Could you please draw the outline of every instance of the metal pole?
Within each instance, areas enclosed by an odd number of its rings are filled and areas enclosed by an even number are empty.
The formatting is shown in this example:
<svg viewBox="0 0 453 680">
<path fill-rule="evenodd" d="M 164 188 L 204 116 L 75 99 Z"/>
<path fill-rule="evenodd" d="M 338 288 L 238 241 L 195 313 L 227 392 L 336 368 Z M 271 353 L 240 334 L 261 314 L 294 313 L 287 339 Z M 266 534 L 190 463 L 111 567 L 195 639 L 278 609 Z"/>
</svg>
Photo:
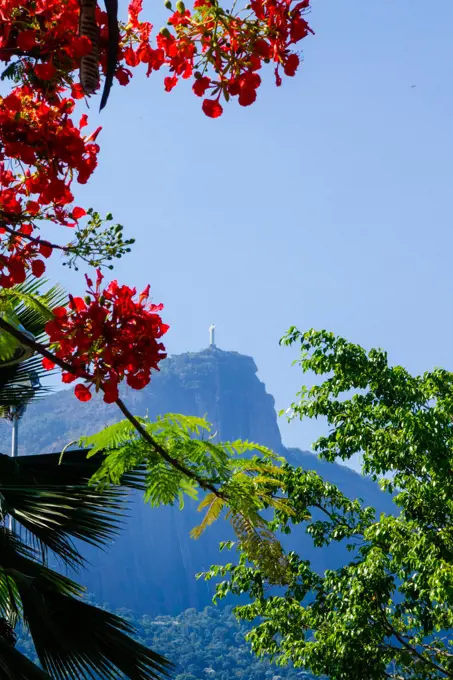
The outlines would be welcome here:
<svg viewBox="0 0 453 680">
<path fill-rule="evenodd" d="M 12 447 L 11 454 L 12 458 L 16 458 L 18 454 L 18 422 L 19 420 L 16 407 L 12 405 L 11 409 L 12 415 Z"/>
<path fill-rule="evenodd" d="M 12 417 L 12 433 L 11 452 L 11 456 L 13 459 L 17 457 L 18 453 L 18 425 L 19 419 L 16 406 L 11 406 L 10 410 Z M 10 514 L 9 521 L 9 528 L 14 534 L 16 530 L 16 522 Z"/>
</svg>

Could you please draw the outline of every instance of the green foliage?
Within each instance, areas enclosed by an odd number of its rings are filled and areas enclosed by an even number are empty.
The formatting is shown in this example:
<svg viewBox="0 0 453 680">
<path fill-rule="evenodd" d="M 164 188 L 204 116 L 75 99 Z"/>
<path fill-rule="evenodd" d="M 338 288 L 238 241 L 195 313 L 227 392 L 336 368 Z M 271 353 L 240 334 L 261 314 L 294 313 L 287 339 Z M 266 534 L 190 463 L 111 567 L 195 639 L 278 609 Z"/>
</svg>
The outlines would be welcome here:
<svg viewBox="0 0 453 680">
<path fill-rule="evenodd" d="M 270 654 L 277 664 L 308 668 L 316 674 L 326 673 L 331 680 L 428 680 L 453 676 L 453 566 L 453 374 L 440 369 L 413 377 L 402 366 L 391 367 L 383 350 L 366 350 L 330 333 L 311 331 L 303 334 L 293 327 L 281 342 L 286 345 L 301 342 L 300 368 L 323 377 L 321 384 L 300 390 L 299 401 L 292 405 L 290 417 L 325 417 L 331 431 L 313 445 L 322 458 L 347 460 L 357 453 L 362 455 L 364 472 L 381 481 L 381 486 L 394 494 L 395 515 L 376 517 L 373 509 L 364 507 L 361 499 L 349 500 L 336 487 L 323 481 L 317 474 L 283 464 L 281 481 L 292 513 L 276 507 L 270 527 L 288 533 L 296 523 L 302 525 L 318 548 L 345 540 L 351 553 L 351 561 L 339 570 L 316 574 L 308 561 L 294 553 L 287 554 L 288 582 L 283 592 L 269 591 L 270 579 L 258 563 L 240 548 L 239 564 L 211 568 L 206 577 L 228 577 L 218 585 L 217 596 L 248 593 L 252 602 L 237 608 L 239 618 L 258 622 L 248 636 L 257 655 Z"/>
<path fill-rule="evenodd" d="M 65 247 L 66 260 L 63 264 L 78 271 L 77 261 L 80 259 L 93 267 L 107 266 L 111 271 L 114 267 L 109 263 L 114 259 L 119 259 L 131 250 L 130 246 L 136 241 L 132 238 L 124 240 L 123 233 L 123 226 L 119 224 L 104 224 L 111 222 L 113 218 L 109 212 L 104 219 L 97 212 L 90 208 L 87 212 L 88 218 L 84 225 L 77 224 L 74 241 Z"/>
<path fill-rule="evenodd" d="M 234 457 L 252 451 L 258 451 L 263 455 L 262 462 L 277 461 L 277 457 L 266 447 L 242 441 L 215 443 L 210 435 L 210 425 L 202 418 L 177 414 L 168 414 L 151 423 L 145 418 L 136 418 L 157 443 L 176 461 L 182 464 L 194 477 L 189 476 L 162 458 L 156 449 L 143 440 L 129 421 L 121 421 L 91 436 L 82 438 L 80 442 L 81 446 L 90 448 L 90 456 L 102 451 L 106 454 L 104 461 L 92 481 L 101 485 L 118 483 L 124 473 L 133 469 L 140 464 L 145 464 L 147 469 L 145 499 L 154 507 L 164 504 L 173 505 L 178 500 L 182 507 L 184 494 L 196 499 L 198 494 L 195 476 L 213 485 L 217 485 L 220 492 L 232 491 L 230 502 L 238 505 L 253 504 L 257 507 L 255 498 L 249 499 L 250 485 L 246 485 L 249 478 L 242 472 L 248 468 L 243 461 L 237 462 Z"/>
<path fill-rule="evenodd" d="M 200 526 L 193 528 L 192 535 L 195 539 L 225 511 L 243 549 L 266 570 L 273 583 L 286 583 L 286 561 L 281 546 L 260 512 L 270 507 L 285 509 L 285 498 L 275 498 L 275 489 L 281 489 L 279 465 L 284 461 L 266 447 L 242 441 L 216 443 L 211 435 L 211 427 L 204 419 L 176 414 L 168 414 L 152 422 L 142 418 L 136 418 L 157 444 L 164 449 L 173 462 L 164 459 L 156 448 L 147 443 L 127 420 L 117 423 L 92 436 L 83 438 L 80 443 L 85 447 L 91 447 L 91 454 L 105 453 L 104 462 L 91 481 L 103 488 L 112 483 L 117 484 L 124 473 L 133 469 L 138 465 L 145 465 L 147 470 L 145 500 L 153 506 L 172 505 L 177 501 L 182 509 L 185 495 L 197 499 L 199 484 L 212 491 L 200 503 L 199 510 L 206 510 Z M 250 458 L 240 457 L 254 452 L 262 455 Z"/>
<path fill-rule="evenodd" d="M 115 614 L 127 620 L 136 630 L 136 639 L 143 645 L 157 650 L 174 661 L 175 667 L 173 674 L 174 680 L 314 680 L 314 676 L 307 672 L 290 666 L 284 669 L 278 669 L 271 665 L 267 659 L 257 659 L 251 652 L 250 647 L 243 639 L 251 626 L 243 623 L 238 623 L 230 606 L 222 609 L 207 607 L 201 613 L 191 608 L 174 617 L 168 616 L 153 617 L 146 615 L 139 615 L 129 610 L 117 610 Z M 32 644 L 26 633 L 22 632 L 18 641 L 19 648 L 31 658 L 36 659 Z"/>
</svg>

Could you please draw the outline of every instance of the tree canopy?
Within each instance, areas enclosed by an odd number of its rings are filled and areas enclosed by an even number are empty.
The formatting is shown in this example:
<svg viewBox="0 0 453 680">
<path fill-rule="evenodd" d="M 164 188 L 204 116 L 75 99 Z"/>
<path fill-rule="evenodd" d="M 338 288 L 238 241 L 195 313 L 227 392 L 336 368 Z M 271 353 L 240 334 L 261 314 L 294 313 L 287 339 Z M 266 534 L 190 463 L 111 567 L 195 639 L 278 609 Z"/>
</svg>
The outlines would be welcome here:
<svg viewBox="0 0 453 680">
<path fill-rule="evenodd" d="M 384 350 L 367 350 L 327 331 L 302 333 L 292 327 L 281 342 L 285 345 L 301 344 L 300 368 L 321 377 L 320 383 L 309 389 L 303 387 L 290 411 L 289 418 L 325 417 L 330 433 L 318 439 L 313 448 L 327 461 L 348 460 L 356 453 L 363 457 L 363 471 L 378 480 L 383 488 L 394 495 L 395 514 L 377 516 L 373 508 L 363 506 L 361 499 L 348 499 L 333 485 L 325 482 L 315 473 L 283 464 L 281 481 L 291 512 L 275 508 L 271 528 L 289 533 L 295 525 L 302 525 L 318 548 L 340 541 L 345 542 L 352 555 L 348 565 L 318 575 L 303 555 L 287 554 L 288 579 L 279 592 L 269 589 L 269 577 L 242 545 L 238 564 L 211 568 L 206 577 L 228 577 L 217 586 L 217 596 L 249 594 L 252 602 L 237 607 L 238 618 L 257 622 L 248 637 L 256 654 L 270 654 L 278 664 L 307 668 L 315 674 L 327 674 L 331 680 L 376 680 L 387 677 L 396 680 L 428 680 L 453 676 L 453 641 L 450 634 L 453 624 L 453 439 L 453 374 L 440 368 L 414 377 L 402 366 L 390 366 Z"/>
</svg>

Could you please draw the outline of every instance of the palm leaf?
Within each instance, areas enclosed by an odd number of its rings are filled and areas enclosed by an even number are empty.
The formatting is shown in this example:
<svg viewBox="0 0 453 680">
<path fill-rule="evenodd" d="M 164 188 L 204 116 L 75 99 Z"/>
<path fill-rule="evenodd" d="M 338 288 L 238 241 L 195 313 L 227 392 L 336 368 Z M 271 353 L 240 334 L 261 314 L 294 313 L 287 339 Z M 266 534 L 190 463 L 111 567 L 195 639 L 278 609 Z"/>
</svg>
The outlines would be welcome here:
<svg viewBox="0 0 453 680">
<path fill-rule="evenodd" d="M 0 677 L 4 680 L 52 680 L 50 675 L 38 667 L 16 649 L 9 646 L 0 636 Z"/>
<path fill-rule="evenodd" d="M 0 553 L 1 557 L 0 580 L 11 579 L 14 583 L 23 619 L 31 634 L 38 657 L 45 671 L 56 680 L 78 680 L 93 676 L 94 671 L 101 680 L 113 680 L 119 677 L 118 671 L 135 680 L 152 680 L 168 675 L 169 662 L 161 656 L 136 642 L 130 636 L 135 631 L 129 624 L 118 617 L 95 607 L 79 599 L 83 589 L 70 579 L 49 569 L 29 557 L 31 549 L 21 545 L 16 536 L 4 529 L 0 533 Z"/>
<path fill-rule="evenodd" d="M 66 302 L 66 294 L 60 286 L 54 286 L 43 293 L 40 292 L 42 285 L 47 282 L 30 279 L 23 284 L 16 286 L 11 289 L 3 289 L 0 294 L 0 308 L 8 311 L 10 315 L 28 331 L 32 333 L 39 342 L 45 338 L 45 323 L 52 315 L 52 310 Z M 48 393 L 49 389 L 41 386 L 37 389 L 31 389 L 26 384 L 31 373 L 39 379 L 49 375 L 49 371 L 42 367 L 42 357 L 34 356 L 19 364 L 1 368 L 0 373 L 0 417 L 7 417 L 10 406 L 17 406 L 38 400 Z M 8 334 L 0 333 L 0 338 L 5 343 L 5 351 L 9 347 Z M 18 342 L 11 338 L 12 348 Z"/>
<path fill-rule="evenodd" d="M 57 307 L 67 303 L 67 295 L 62 287 L 58 285 L 53 286 L 44 292 L 41 292 L 42 286 L 46 286 L 47 281 L 32 278 L 10 289 L 3 289 L 0 295 L 0 305 L 6 305 L 13 309 L 20 323 L 37 338 L 44 334 L 44 325 L 52 316 L 52 311 Z"/>
<path fill-rule="evenodd" d="M 83 565 L 83 559 L 72 543 L 73 539 L 78 539 L 98 547 L 105 546 L 109 539 L 119 532 L 126 508 L 127 494 L 126 487 L 145 490 L 144 470 L 134 470 L 124 475 L 121 481 L 122 486 L 112 486 L 107 489 L 99 489 L 89 485 L 89 480 L 101 463 L 102 454 L 86 460 L 87 450 L 69 451 L 59 464 L 59 453 L 13 458 L 0 453 L 0 490 L 3 515 L 10 514 L 23 528 L 27 534 L 26 540 L 40 551 L 45 558 L 48 548 L 73 567 Z"/>
</svg>

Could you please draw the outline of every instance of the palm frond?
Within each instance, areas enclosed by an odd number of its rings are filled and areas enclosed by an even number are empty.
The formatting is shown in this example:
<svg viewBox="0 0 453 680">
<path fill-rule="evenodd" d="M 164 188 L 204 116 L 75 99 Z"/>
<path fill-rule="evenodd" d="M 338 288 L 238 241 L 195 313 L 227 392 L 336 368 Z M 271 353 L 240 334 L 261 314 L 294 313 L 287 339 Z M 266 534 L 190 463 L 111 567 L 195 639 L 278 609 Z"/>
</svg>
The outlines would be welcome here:
<svg viewBox="0 0 453 680">
<path fill-rule="evenodd" d="M 33 663 L 25 656 L 15 648 L 10 646 L 0 637 L 0 677 L 4 680 L 52 680 L 50 675 L 41 669 Z"/>
<path fill-rule="evenodd" d="M 95 607 L 81 600 L 82 589 L 70 579 L 53 571 L 29 557 L 30 548 L 20 546 L 16 536 L 2 528 L 0 532 L 0 551 L 1 557 L 0 580 L 12 579 L 20 604 L 21 616 L 31 634 L 38 657 L 44 669 L 55 680 L 79 680 L 93 677 L 94 671 L 101 680 L 113 680 L 119 677 L 119 672 L 134 680 L 153 680 L 168 675 L 169 662 L 160 655 L 134 641 L 130 636 L 135 631 L 130 625 L 118 617 Z"/>
<path fill-rule="evenodd" d="M 5 313 L 12 322 L 22 325 L 27 331 L 31 332 L 38 341 L 42 341 L 45 337 L 45 324 L 52 316 L 52 309 L 66 302 L 66 295 L 63 289 L 57 285 L 52 287 L 46 291 L 40 292 L 47 281 L 38 281 L 32 278 L 24 283 L 9 289 L 3 289 L 0 293 L 0 310 Z M 42 366 L 42 358 L 35 355 L 19 364 L 0 367 L 0 417 L 7 417 L 10 406 L 17 406 L 39 400 L 49 392 L 49 388 L 41 386 L 33 389 L 28 386 L 30 374 L 39 380 L 50 374 Z M 0 337 L 0 356 L 5 359 L 18 345 L 17 341 L 6 333 L 1 332 Z"/>
<path fill-rule="evenodd" d="M 14 366 L 6 367 L 0 369 L 0 417 L 7 417 L 10 406 L 18 406 L 22 404 L 28 404 L 40 400 L 50 393 L 51 389 L 43 385 L 36 387 L 30 387 L 30 376 L 35 380 L 40 381 L 49 376 L 49 371 L 43 368 L 42 363 L 42 358 L 39 356 L 34 356 L 22 363 Z"/>
<path fill-rule="evenodd" d="M 32 278 L 10 289 L 3 289 L 0 295 L 0 305 L 5 304 L 10 306 L 14 311 L 20 323 L 37 338 L 41 337 L 44 333 L 44 325 L 52 316 L 52 310 L 59 306 L 64 305 L 67 301 L 67 294 L 61 286 L 55 285 L 42 293 L 43 286 L 47 285 L 47 280 L 37 280 Z"/>
<path fill-rule="evenodd" d="M 122 486 L 112 486 L 106 489 L 96 488 L 89 485 L 89 481 L 101 463 L 102 455 L 86 460 L 87 450 L 69 451 L 59 464 L 59 454 L 47 454 L 36 456 L 26 456 L 14 459 L 0 453 L 0 490 L 3 515 L 10 514 L 26 532 L 26 540 L 45 556 L 49 549 L 64 561 L 75 568 L 85 562 L 72 543 L 75 538 L 101 548 L 120 530 L 127 505 L 127 487 L 145 490 L 144 470 L 137 469 L 123 475 Z"/>
</svg>

